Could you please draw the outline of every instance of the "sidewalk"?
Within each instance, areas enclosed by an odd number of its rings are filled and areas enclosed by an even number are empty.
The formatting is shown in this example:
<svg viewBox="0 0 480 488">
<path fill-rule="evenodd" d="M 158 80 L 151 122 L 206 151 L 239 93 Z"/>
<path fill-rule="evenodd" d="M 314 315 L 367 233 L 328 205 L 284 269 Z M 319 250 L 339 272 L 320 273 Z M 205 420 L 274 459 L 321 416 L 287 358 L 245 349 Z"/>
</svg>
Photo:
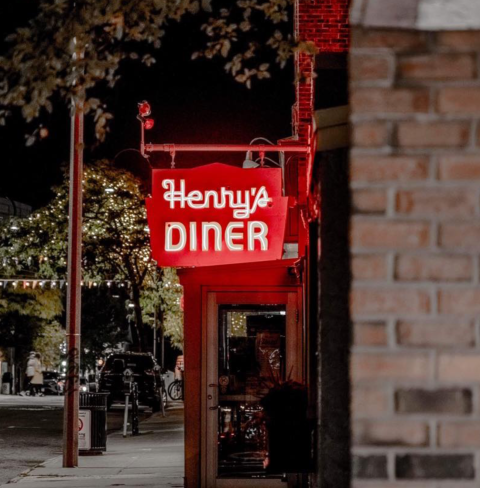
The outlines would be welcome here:
<svg viewBox="0 0 480 488">
<path fill-rule="evenodd" d="M 156 414 L 140 424 L 140 435 L 135 437 L 129 436 L 124 439 L 121 432 L 115 432 L 108 437 L 107 452 L 100 456 L 79 456 L 79 468 L 62 468 L 62 456 L 53 458 L 16 478 L 0 488 L 13 488 L 13 484 L 19 485 L 18 488 L 76 488 L 136 487 L 179 488 L 183 487 L 184 465 L 184 456 L 183 407 L 173 405 L 167 411 L 167 415 L 164 419 L 160 414 Z"/>
</svg>

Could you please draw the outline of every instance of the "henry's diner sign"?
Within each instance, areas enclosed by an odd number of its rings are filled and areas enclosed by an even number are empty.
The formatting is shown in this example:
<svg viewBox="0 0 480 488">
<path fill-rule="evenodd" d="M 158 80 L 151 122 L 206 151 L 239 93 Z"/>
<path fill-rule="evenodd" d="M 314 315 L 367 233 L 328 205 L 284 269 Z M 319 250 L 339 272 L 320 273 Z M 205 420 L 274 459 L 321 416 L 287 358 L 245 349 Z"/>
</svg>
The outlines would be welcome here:
<svg viewBox="0 0 480 488">
<path fill-rule="evenodd" d="M 147 212 L 153 257 L 160 266 L 207 266 L 282 259 L 287 214 L 288 197 L 282 197 L 282 179 L 281 170 L 276 168 L 243 169 L 219 163 L 215 163 L 190 169 L 153 170 L 152 197 L 147 200 Z"/>
</svg>

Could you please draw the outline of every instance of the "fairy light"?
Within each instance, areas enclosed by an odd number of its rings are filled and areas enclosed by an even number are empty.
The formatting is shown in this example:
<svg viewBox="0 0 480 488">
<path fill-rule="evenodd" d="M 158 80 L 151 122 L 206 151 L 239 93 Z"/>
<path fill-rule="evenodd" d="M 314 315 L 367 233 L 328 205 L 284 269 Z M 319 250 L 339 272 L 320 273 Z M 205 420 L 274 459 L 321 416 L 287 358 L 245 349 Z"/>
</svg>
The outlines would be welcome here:
<svg viewBox="0 0 480 488">
<path fill-rule="evenodd" d="M 231 312 L 229 319 L 229 335 L 236 337 L 247 337 L 247 320 L 246 322 L 247 317 L 244 312 Z"/>
<path fill-rule="evenodd" d="M 171 279 L 174 275 L 166 273 L 169 279 L 162 278 L 158 282 L 153 277 L 157 266 L 151 257 L 149 242 L 149 228 L 147 222 L 145 205 L 141 203 L 144 197 L 129 175 L 98 166 L 85 168 L 84 191 L 85 218 L 83 222 L 84 242 L 98 248 L 102 254 L 94 256 L 95 262 L 91 263 L 89 255 L 85 256 L 83 262 L 84 273 L 82 284 L 84 290 L 91 284 L 92 290 L 106 289 L 113 296 L 120 298 L 126 289 L 131 290 L 132 285 L 124 268 L 125 258 L 136 261 L 140 269 L 140 275 L 146 269 L 148 278 L 145 282 L 150 287 L 149 280 L 158 287 L 160 298 L 162 288 L 166 294 L 159 299 L 171 304 L 173 309 L 180 310 L 181 301 L 180 297 L 182 288 L 177 279 Z M 65 225 L 68 221 L 66 211 L 68 207 L 68 196 L 62 190 L 48 207 L 34 212 L 28 219 L 22 219 L 9 223 L 18 227 L 18 232 L 11 234 L 13 239 L 21 236 L 14 247 L 1 249 L 0 266 L 1 274 L 10 278 L 0 278 L 1 294 L 18 287 L 30 293 L 36 290 L 39 293 L 53 289 L 63 293 L 68 285 L 65 279 L 66 267 Z M 115 271 L 104 274 L 103 269 L 111 270 L 103 263 L 112 263 Z M 102 243 L 109 240 L 107 247 Z M 112 237 L 118 239 L 112 243 Z M 20 276 L 25 272 L 26 276 Z"/>
<path fill-rule="evenodd" d="M 38 279 L 6 278 L 0 278 L 0 287 L 8 288 L 9 285 L 15 288 L 21 283 L 23 288 L 35 288 L 38 286 L 43 289 L 49 286 L 52 288 L 59 286 L 62 288 L 69 285 L 66 280 L 50 279 Z M 92 287 L 100 287 L 104 285 L 109 289 L 117 287 L 125 287 L 125 285 L 130 286 L 130 282 L 126 281 L 102 280 L 87 282 Z M 81 281 L 81 286 L 85 285 L 85 281 Z"/>
</svg>

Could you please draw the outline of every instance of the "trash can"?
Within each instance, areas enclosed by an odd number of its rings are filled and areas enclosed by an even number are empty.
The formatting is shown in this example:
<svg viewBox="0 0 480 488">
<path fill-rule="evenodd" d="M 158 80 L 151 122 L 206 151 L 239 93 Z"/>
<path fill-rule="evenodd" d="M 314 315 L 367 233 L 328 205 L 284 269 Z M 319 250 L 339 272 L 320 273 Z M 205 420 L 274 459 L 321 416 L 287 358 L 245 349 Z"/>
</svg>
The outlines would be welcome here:
<svg viewBox="0 0 480 488">
<path fill-rule="evenodd" d="M 79 415 L 79 454 L 100 454 L 106 450 L 107 428 L 107 401 L 108 393 L 80 392 Z"/>
<path fill-rule="evenodd" d="M 2 384 L 1 393 L 3 394 L 7 394 L 7 395 L 12 393 L 12 387 L 13 377 L 12 373 L 8 372 L 4 372 L 2 376 Z"/>
</svg>

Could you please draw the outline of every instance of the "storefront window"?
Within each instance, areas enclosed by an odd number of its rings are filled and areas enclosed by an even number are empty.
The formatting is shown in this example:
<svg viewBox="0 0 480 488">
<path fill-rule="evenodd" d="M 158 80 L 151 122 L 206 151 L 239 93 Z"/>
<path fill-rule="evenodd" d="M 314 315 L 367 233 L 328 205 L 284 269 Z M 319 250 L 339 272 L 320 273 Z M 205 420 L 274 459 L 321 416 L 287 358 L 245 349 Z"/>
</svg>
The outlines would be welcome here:
<svg viewBox="0 0 480 488">
<path fill-rule="evenodd" d="M 245 305 L 222 305 L 219 309 L 219 344 L 218 383 L 219 393 L 218 424 L 218 477 L 265 477 L 268 452 L 268 442 L 264 416 L 260 401 L 274 384 L 285 379 L 285 351 L 286 307 L 274 305 L 251 306 Z"/>
</svg>

